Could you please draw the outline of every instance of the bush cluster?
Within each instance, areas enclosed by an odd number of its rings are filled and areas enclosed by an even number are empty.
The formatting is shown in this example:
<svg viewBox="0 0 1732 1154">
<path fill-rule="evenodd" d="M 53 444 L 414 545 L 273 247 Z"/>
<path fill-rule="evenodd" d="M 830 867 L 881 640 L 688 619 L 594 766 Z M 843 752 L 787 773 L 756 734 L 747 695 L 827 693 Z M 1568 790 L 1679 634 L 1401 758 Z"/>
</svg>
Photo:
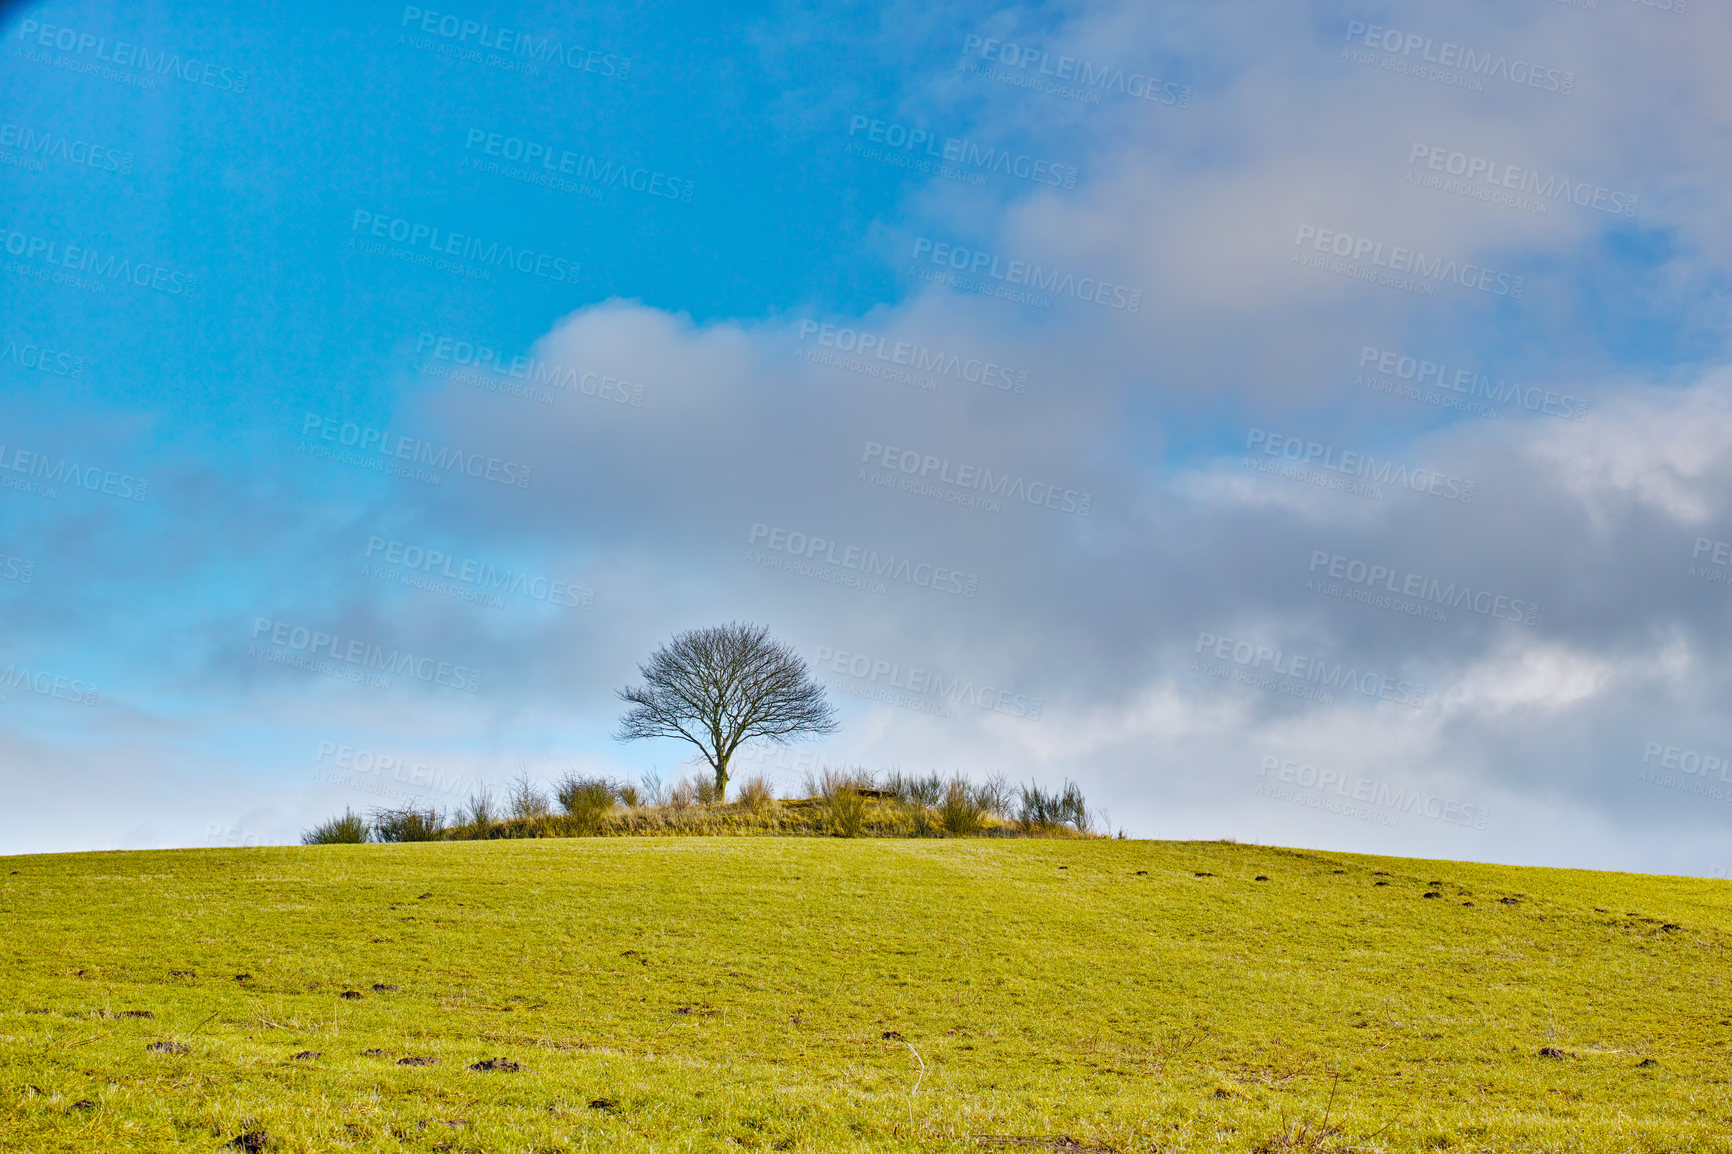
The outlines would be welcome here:
<svg viewBox="0 0 1732 1154">
<path fill-rule="evenodd" d="M 522 772 L 499 801 L 485 788 L 453 812 L 419 806 L 381 807 L 364 816 L 350 810 L 303 833 L 307 845 L 643 834 L 761 834 L 917 837 L 1020 836 L 1089 836 L 1098 822 L 1075 783 L 1049 793 L 1034 783 L 1014 788 L 1001 773 L 978 783 L 959 775 L 913 775 L 895 769 L 881 777 L 870 770 L 827 766 L 805 779 L 805 798 L 779 800 L 762 774 L 745 779 L 733 803 L 720 804 L 710 775 L 699 773 L 669 785 L 653 774 L 634 784 L 601 776 L 567 773 L 550 787 L 540 786 Z"/>
</svg>

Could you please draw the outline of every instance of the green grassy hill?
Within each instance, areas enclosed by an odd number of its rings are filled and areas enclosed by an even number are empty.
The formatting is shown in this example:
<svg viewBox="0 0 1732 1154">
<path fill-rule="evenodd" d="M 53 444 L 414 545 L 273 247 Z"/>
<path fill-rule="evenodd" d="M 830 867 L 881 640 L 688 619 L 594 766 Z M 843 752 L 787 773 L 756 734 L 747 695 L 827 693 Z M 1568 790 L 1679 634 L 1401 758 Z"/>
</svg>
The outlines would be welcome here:
<svg viewBox="0 0 1732 1154">
<path fill-rule="evenodd" d="M 659 838 L 541 840 L 0 857 L 0 1150 L 92 1152 L 271 1148 L 282 1151 L 822 1150 L 1405 1151 L 1732 1151 L 1731 886 L 1717 881 L 1405 860 L 1222 844 L 1119 841 Z"/>
</svg>

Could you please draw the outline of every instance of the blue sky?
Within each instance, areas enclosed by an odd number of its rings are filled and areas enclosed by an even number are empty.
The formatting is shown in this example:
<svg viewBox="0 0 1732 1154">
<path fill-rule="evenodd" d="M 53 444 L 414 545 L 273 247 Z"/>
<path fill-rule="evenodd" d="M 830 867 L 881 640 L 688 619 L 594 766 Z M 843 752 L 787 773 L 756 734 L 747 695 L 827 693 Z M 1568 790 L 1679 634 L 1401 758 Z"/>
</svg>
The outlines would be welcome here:
<svg viewBox="0 0 1732 1154">
<path fill-rule="evenodd" d="M 13 5 L 0 20 L 0 446 L 0 771 L 0 851 L 288 842 L 329 812 L 415 798 L 444 807 L 517 772 L 689 773 L 683 749 L 612 741 L 616 687 L 674 630 L 734 619 L 762 621 L 808 656 L 844 712 L 836 737 L 748 763 L 790 790 L 818 763 L 1075 780 L 1129 833 L 1705 874 L 1724 870 L 1732 733 L 1723 716 L 1732 531 L 1728 477 L 1726 144 L 1723 13 L 1625 3 L 1219 5 L 801 5 L 344 7 Z M 333 654 L 352 641 L 447 673 L 387 676 Z M 832 560 L 876 554 L 878 576 Z"/>
</svg>

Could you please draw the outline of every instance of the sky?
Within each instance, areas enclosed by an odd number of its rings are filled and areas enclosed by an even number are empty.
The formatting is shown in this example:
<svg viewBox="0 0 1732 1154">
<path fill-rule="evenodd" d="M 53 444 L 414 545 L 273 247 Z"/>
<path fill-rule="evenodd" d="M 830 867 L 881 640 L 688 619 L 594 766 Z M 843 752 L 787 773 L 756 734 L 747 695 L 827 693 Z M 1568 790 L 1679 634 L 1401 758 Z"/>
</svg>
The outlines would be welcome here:
<svg viewBox="0 0 1732 1154">
<path fill-rule="evenodd" d="M 738 620 L 763 624 L 805 658 L 841 717 L 834 736 L 740 755 L 787 796 L 823 765 L 1080 785 L 1110 831 L 1470 860 L 1726 877 L 1732 782 L 1732 370 L 1728 364 L 1732 12 L 1692 0 L 1188 3 L 623 5 L 0 5 L 0 853 L 284 844 L 345 807 L 456 806 L 518 774 L 678 778 L 699 768 L 690 746 L 612 738 L 636 666 L 677 631 Z"/>
</svg>

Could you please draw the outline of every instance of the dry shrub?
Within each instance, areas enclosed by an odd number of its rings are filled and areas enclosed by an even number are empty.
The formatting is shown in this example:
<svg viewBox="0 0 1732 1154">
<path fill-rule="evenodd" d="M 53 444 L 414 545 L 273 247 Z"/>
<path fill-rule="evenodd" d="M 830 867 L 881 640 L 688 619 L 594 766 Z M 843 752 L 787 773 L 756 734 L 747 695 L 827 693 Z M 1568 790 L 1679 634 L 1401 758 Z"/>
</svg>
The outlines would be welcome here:
<svg viewBox="0 0 1732 1154">
<path fill-rule="evenodd" d="M 842 837 L 855 838 L 864 834 L 866 801 L 853 786 L 844 785 L 837 788 L 827 797 L 833 831 Z"/>
<path fill-rule="evenodd" d="M 951 780 L 945 789 L 939 812 L 940 824 L 945 832 L 953 836 L 967 836 L 975 834 L 981 830 L 987 807 L 978 791 L 960 777 Z"/>
<path fill-rule="evenodd" d="M 746 808 L 754 812 L 760 811 L 773 803 L 774 795 L 766 778 L 760 773 L 745 780 L 742 785 L 739 799 Z"/>
</svg>

